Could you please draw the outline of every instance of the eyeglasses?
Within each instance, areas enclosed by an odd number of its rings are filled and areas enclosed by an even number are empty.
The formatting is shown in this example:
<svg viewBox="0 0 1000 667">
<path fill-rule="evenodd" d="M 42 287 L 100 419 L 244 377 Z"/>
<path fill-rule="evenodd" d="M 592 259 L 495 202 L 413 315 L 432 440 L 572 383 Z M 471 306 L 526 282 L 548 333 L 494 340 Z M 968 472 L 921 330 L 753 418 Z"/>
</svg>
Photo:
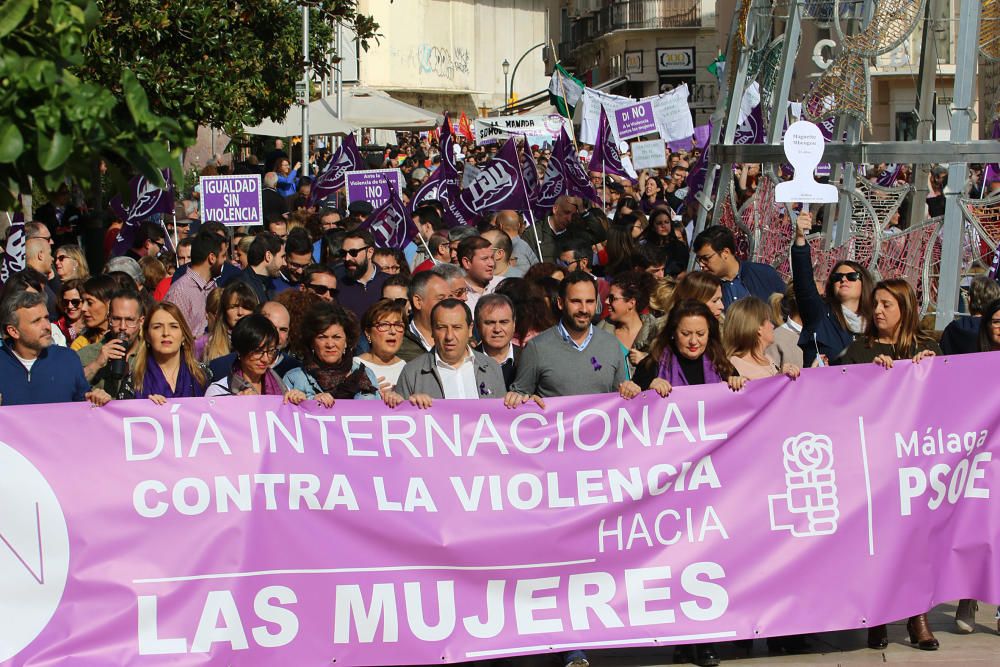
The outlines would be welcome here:
<svg viewBox="0 0 1000 667">
<path fill-rule="evenodd" d="M 267 358 L 272 358 L 277 356 L 278 350 L 275 346 L 270 348 L 261 348 L 251 352 L 246 356 L 250 358 L 262 359 Z"/>
<path fill-rule="evenodd" d="M 51 236 L 47 236 L 37 235 L 35 236 L 27 237 L 26 240 L 42 239 L 47 241 L 50 243 L 48 244 L 53 244 L 53 240 Z"/>
<path fill-rule="evenodd" d="M 579 259 L 574 259 L 570 261 L 558 260 L 558 264 L 563 267 L 568 268 L 578 264 L 583 260 Z"/>
<path fill-rule="evenodd" d="M 468 292 L 468 288 L 457 288 L 451 292 L 451 298 L 461 299 L 466 296 L 467 296 Z"/>
<path fill-rule="evenodd" d="M 378 322 L 372 326 L 375 330 L 381 333 L 385 333 L 391 330 L 402 333 L 405 329 L 405 325 L 401 322 Z"/>
<path fill-rule="evenodd" d="M 308 284 L 307 287 L 318 295 L 322 296 L 328 294 L 332 297 L 336 297 L 339 293 L 339 289 L 334 287 L 329 287 L 325 285 L 317 284 Z"/>
<path fill-rule="evenodd" d="M 613 303 L 620 300 L 627 301 L 632 300 L 627 297 L 610 294 L 608 297 L 608 302 Z"/>
<path fill-rule="evenodd" d="M 55 257 L 55 261 L 58 262 L 62 262 L 72 258 L 66 255 L 59 255 Z"/>
<path fill-rule="evenodd" d="M 394 274 L 399 274 L 401 266 L 397 265 L 380 265 L 380 269 L 385 273 Z"/>
<path fill-rule="evenodd" d="M 858 282 L 861 278 L 861 274 L 857 271 L 850 272 L 839 272 L 831 274 L 830 281 L 835 284 L 840 282 L 846 278 L 850 282 Z"/>
<path fill-rule="evenodd" d="M 82 303 L 82 299 L 76 298 L 78 299 L 69 299 L 63 298 L 62 303 L 66 306 L 72 308 L 78 308 Z"/>
<path fill-rule="evenodd" d="M 113 316 L 108 318 L 111 325 L 115 325 L 132 327 L 138 325 L 139 319 L 135 318 L 117 317 Z"/>
<path fill-rule="evenodd" d="M 302 264 L 286 260 L 286 265 L 289 269 L 298 271 L 302 271 L 309 267 L 312 264 L 309 262 Z"/>
<path fill-rule="evenodd" d="M 714 252 L 707 255 L 696 255 L 696 261 L 701 265 L 705 265 L 714 257 L 718 256 L 718 253 Z"/>
<path fill-rule="evenodd" d="M 362 252 L 368 249 L 370 246 L 362 246 L 362 247 L 351 249 L 344 248 L 340 251 L 342 256 L 348 256 L 354 258 L 358 256 Z"/>
</svg>

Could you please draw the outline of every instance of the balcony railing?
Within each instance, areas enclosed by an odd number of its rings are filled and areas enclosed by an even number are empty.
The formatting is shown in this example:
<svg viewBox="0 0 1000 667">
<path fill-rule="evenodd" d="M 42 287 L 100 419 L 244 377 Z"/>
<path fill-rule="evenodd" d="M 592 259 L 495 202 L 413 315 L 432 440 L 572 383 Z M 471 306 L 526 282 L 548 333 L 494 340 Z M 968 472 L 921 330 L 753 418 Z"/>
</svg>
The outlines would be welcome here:
<svg viewBox="0 0 1000 667">
<path fill-rule="evenodd" d="M 618 0 L 587 16 L 579 18 L 572 26 L 572 42 L 578 45 L 617 30 L 632 29 L 652 29 L 697 27 L 701 25 L 700 0 Z"/>
</svg>

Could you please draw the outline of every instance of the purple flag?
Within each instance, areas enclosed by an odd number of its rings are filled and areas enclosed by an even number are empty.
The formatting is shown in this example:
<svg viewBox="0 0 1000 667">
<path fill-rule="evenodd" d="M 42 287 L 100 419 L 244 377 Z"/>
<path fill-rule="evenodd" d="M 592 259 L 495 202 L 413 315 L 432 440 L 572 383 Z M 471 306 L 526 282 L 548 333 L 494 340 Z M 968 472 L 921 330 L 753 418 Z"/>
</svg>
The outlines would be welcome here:
<svg viewBox="0 0 1000 667">
<path fill-rule="evenodd" d="M 411 240 L 417 236 L 417 230 L 410 213 L 394 187 L 386 179 L 389 192 L 389 200 L 369 215 L 359 228 L 367 229 L 372 233 L 377 247 L 401 249 L 408 245 Z"/>
<path fill-rule="evenodd" d="M 530 205 L 523 183 L 523 175 L 514 138 L 509 138 L 498 153 L 483 167 L 473 182 L 463 190 L 457 202 L 464 214 L 479 214 L 484 212 L 505 209 L 520 211 L 527 211 Z M 469 216 L 461 214 L 460 219 Z"/>
<path fill-rule="evenodd" d="M 621 156 L 616 142 L 605 110 L 602 105 L 600 115 L 597 137 L 588 167 L 591 172 L 598 172 L 631 179 L 631 177 L 624 168 L 621 161 Z"/>
<path fill-rule="evenodd" d="M 455 164 L 453 147 L 454 137 L 452 133 L 450 121 L 446 113 L 440 132 L 441 163 L 416 191 L 410 201 L 410 211 L 414 211 L 423 202 L 429 200 L 436 200 L 443 203 L 457 199 L 460 193 L 461 176 Z M 444 205 L 443 210 L 443 217 L 446 223 L 451 227 L 464 223 L 453 215 L 451 207 Z"/>
<path fill-rule="evenodd" d="M 4 285 L 11 275 L 25 268 L 25 250 L 26 240 L 24 230 L 25 221 L 23 213 L 22 202 L 19 194 L 17 202 L 17 211 L 12 217 L 0 268 L 0 288 Z"/>
<path fill-rule="evenodd" d="M 1000 179 L 1000 164 L 996 163 L 990 163 L 985 166 L 983 173 L 983 182 L 981 190 L 980 197 L 984 197 L 988 196 L 991 183 L 993 179 Z M 1000 118 L 996 118 L 993 123 L 992 128 L 991 138 L 995 140 L 1000 140 Z M 994 262 L 994 278 L 996 262 Z"/>
<path fill-rule="evenodd" d="M 308 207 L 313 207 L 321 200 L 325 199 L 345 185 L 345 176 L 347 172 L 364 169 L 366 164 L 359 150 L 352 134 L 347 134 L 321 173 L 316 178 L 312 184 L 307 204 Z"/>
<path fill-rule="evenodd" d="M 525 142 L 522 147 L 520 155 L 520 164 L 524 186 L 529 202 L 534 202 L 537 198 L 540 186 L 537 169 L 537 165 L 533 158 L 530 146 Z"/>
<path fill-rule="evenodd" d="M 410 201 L 410 212 L 414 211 L 424 202 L 434 200 L 443 204 L 443 218 L 448 225 L 452 227 L 463 223 L 453 215 L 447 203 L 456 200 L 460 193 L 459 178 L 458 174 L 449 174 L 449 170 L 443 165 L 429 175 L 427 179 L 416 191 Z"/>
<path fill-rule="evenodd" d="M 576 149 L 570 140 L 564 128 L 561 128 L 561 138 L 565 137 L 562 143 L 562 151 L 554 152 L 552 158 L 560 162 L 565 176 L 567 189 L 566 194 L 599 204 L 601 200 L 588 175 L 581 163 Z"/>
<path fill-rule="evenodd" d="M 694 142 L 697 147 L 703 150 L 708 146 L 711 138 L 712 125 L 709 122 L 708 124 L 697 126 L 694 131 Z"/>
<path fill-rule="evenodd" d="M 158 188 L 141 175 L 135 177 L 130 181 L 131 203 L 126 210 L 119 195 L 113 198 L 110 203 L 112 210 L 123 219 L 123 224 L 118 232 L 112 252 L 112 256 L 120 256 L 130 249 L 136 232 L 141 223 L 156 214 L 170 214 L 174 212 L 174 198 L 172 190 L 172 178 L 169 168 L 161 171 L 167 186 L 166 190 Z"/>
<path fill-rule="evenodd" d="M 458 169 L 455 162 L 454 141 L 454 137 L 450 120 L 446 112 L 440 133 L 439 149 L 441 153 L 441 163 L 437 170 L 446 169 L 455 178 L 457 184 L 458 174 Z"/>
<path fill-rule="evenodd" d="M 886 187 L 890 187 L 894 186 L 902 168 L 902 164 L 888 164 L 885 170 L 881 173 L 877 179 L 877 184 Z"/>
<path fill-rule="evenodd" d="M 557 199 L 566 192 L 566 177 L 557 156 L 561 155 L 563 142 L 568 140 L 564 131 L 556 142 L 553 148 L 551 158 L 548 163 L 536 196 L 534 202 L 537 209 L 544 209 L 552 207 Z"/>
<path fill-rule="evenodd" d="M 763 144 L 765 137 L 765 129 L 764 122 L 760 105 L 758 103 L 751 111 L 744 122 L 737 129 L 734 140 L 734 145 Z"/>
</svg>

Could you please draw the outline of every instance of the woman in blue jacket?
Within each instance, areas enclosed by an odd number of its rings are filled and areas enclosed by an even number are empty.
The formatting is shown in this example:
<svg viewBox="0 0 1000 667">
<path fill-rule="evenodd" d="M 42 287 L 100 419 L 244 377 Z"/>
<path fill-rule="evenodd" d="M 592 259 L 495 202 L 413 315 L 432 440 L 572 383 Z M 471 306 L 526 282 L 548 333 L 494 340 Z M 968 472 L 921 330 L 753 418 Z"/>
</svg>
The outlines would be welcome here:
<svg viewBox="0 0 1000 667">
<path fill-rule="evenodd" d="M 827 282 L 824 295 L 820 295 L 815 283 L 810 248 L 805 238 L 812 226 L 812 215 L 806 211 L 799 214 L 796 224 L 796 235 L 791 251 L 793 286 L 803 325 L 799 345 L 803 350 L 805 367 L 810 367 L 818 355 L 825 355 L 829 363 L 835 364 L 855 339 L 865 331 L 866 325 L 872 320 L 874 282 L 868 270 L 859 263 L 849 260 L 838 261 L 832 270 Z"/>
</svg>

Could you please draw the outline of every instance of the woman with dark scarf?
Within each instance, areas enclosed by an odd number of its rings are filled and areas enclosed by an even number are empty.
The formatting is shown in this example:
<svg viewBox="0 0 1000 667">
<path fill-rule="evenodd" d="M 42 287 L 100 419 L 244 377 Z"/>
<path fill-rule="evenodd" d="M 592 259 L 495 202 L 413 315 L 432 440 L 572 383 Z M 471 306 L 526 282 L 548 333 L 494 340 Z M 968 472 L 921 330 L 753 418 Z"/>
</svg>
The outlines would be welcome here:
<svg viewBox="0 0 1000 667">
<path fill-rule="evenodd" d="M 293 369 L 285 375 L 284 380 L 289 389 L 303 392 L 307 398 L 313 398 L 325 405 L 332 405 L 335 399 L 378 399 L 378 380 L 367 367 L 353 360 L 353 352 L 359 336 L 359 327 L 353 315 L 339 306 L 326 302 L 318 302 L 306 315 L 301 325 L 299 347 L 305 351 L 302 368 Z"/>
<path fill-rule="evenodd" d="M 136 398 L 149 398 L 158 405 L 164 405 L 169 398 L 199 397 L 204 395 L 208 379 L 205 368 L 196 361 L 193 350 L 194 339 L 179 308 L 170 302 L 161 302 L 154 306 L 144 321 L 143 330 L 144 345 L 140 347 L 134 358 L 134 368 L 132 375 Z"/>
</svg>

